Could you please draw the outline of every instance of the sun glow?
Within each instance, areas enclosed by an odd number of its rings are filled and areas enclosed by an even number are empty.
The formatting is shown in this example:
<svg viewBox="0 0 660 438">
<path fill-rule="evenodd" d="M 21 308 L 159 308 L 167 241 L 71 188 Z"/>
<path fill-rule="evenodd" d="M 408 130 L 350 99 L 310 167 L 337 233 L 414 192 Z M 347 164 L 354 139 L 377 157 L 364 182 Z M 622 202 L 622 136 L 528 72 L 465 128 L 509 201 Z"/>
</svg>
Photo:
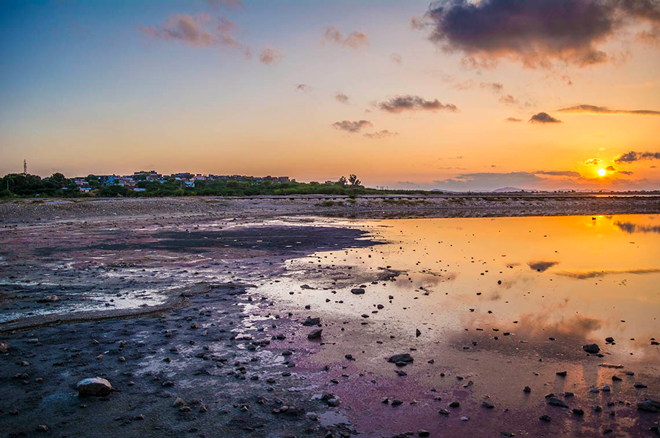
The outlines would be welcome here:
<svg viewBox="0 0 660 438">
<path fill-rule="evenodd" d="M 598 176 L 600 177 L 604 177 L 607 173 L 608 172 L 604 169 L 599 169 L 597 172 Z"/>
</svg>

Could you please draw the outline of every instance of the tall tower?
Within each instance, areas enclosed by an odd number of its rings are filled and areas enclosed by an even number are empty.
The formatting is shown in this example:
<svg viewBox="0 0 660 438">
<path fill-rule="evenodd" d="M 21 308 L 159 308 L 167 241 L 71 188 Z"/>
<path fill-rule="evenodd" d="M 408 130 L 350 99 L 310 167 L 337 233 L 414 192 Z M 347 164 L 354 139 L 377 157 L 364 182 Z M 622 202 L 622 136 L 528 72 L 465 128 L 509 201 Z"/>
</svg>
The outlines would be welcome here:
<svg viewBox="0 0 660 438">
<path fill-rule="evenodd" d="M 24 164 L 23 162 L 24 166 L 24 176 L 27 176 L 27 162 L 25 158 L 24 160 Z"/>
</svg>

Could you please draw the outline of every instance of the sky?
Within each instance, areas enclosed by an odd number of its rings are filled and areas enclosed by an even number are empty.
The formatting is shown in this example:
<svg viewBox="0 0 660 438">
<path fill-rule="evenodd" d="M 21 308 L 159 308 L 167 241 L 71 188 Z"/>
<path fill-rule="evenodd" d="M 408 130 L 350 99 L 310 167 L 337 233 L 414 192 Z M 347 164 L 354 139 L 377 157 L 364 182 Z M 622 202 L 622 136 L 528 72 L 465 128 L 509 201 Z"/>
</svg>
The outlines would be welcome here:
<svg viewBox="0 0 660 438">
<path fill-rule="evenodd" d="M 128 174 L 139 171 L 288 176 L 301 181 L 327 181 L 353 172 L 369 187 L 457 190 L 492 190 L 504 187 L 530 189 L 623 190 L 660 189 L 660 0 L 463 0 L 429 1 L 187 0 L 79 0 L 5 1 L 0 2 L 0 174 L 22 172 L 25 158 L 30 173 L 46 176 L 59 171 L 69 177 L 93 174 Z"/>
</svg>

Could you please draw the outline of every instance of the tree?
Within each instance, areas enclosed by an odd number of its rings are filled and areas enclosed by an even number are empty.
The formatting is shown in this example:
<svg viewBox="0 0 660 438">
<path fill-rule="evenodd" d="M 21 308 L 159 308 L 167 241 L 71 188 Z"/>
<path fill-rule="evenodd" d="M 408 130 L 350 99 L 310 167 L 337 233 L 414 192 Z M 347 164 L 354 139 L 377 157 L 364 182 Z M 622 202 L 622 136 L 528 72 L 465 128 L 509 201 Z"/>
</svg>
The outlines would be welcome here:
<svg viewBox="0 0 660 438">
<path fill-rule="evenodd" d="M 361 182 L 355 174 L 350 174 L 348 180 L 352 188 L 353 187 L 359 187 L 361 184 Z"/>
<path fill-rule="evenodd" d="M 336 184 L 342 187 L 345 187 L 347 184 L 347 180 L 345 176 L 341 176 Z"/>
</svg>

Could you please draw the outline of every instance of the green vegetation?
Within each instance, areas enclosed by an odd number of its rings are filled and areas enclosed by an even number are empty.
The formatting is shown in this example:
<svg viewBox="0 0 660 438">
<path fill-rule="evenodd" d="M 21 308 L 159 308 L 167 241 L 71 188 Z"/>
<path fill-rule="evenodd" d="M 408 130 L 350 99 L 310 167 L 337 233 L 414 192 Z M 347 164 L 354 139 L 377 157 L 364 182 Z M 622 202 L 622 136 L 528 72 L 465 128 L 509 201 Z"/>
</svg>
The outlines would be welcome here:
<svg viewBox="0 0 660 438">
<path fill-rule="evenodd" d="M 133 188 L 109 181 L 107 177 L 102 177 L 91 175 L 77 180 L 84 183 L 87 192 L 82 191 L 73 179 L 68 179 L 60 173 L 56 173 L 44 179 L 36 175 L 10 174 L 0 179 L 0 198 L 23 197 L 65 197 L 69 198 L 100 197 L 155 197 L 180 196 L 269 196 L 309 195 L 313 194 L 334 196 L 341 195 L 350 197 L 349 201 L 361 195 L 370 194 L 405 193 L 426 193 L 422 191 L 382 190 L 365 188 L 355 174 L 351 174 L 348 179 L 343 177 L 333 184 L 322 184 L 318 182 L 303 183 L 294 181 L 284 182 L 263 181 L 257 178 L 243 177 L 236 179 L 224 178 L 197 180 L 193 183 L 170 176 L 163 177 L 160 181 L 150 181 L 138 178 Z"/>
</svg>

